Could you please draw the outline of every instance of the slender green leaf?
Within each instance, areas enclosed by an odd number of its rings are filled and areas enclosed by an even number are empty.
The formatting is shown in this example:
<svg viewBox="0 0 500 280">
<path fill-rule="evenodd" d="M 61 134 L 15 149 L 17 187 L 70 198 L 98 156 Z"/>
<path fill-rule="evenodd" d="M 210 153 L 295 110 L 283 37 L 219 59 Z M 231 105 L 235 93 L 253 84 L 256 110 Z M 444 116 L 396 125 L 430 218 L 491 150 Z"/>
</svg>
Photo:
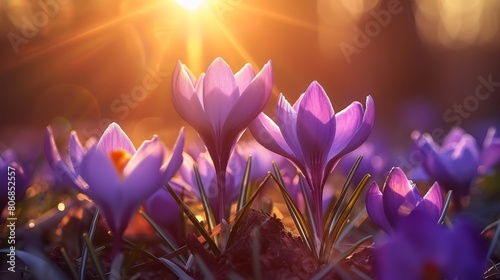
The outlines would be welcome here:
<svg viewBox="0 0 500 280">
<path fill-rule="evenodd" d="M 236 210 L 237 211 L 241 210 L 246 203 L 247 202 L 248 194 L 250 183 L 251 166 L 252 162 L 252 156 L 250 155 L 247 160 L 243 178 L 242 179 L 241 187 Z"/>
<path fill-rule="evenodd" d="M 162 240 L 173 250 L 177 250 L 177 246 L 175 244 L 171 239 L 160 227 L 148 214 L 141 210 L 139 212 L 145 219 L 153 228 L 157 233 Z"/>
<path fill-rule="evenodd" d="M 83 245 L 81 258 L 80 273 L 80 280 L 85 280 L 86 278 L 86 266 L 88 254 L 88 249 L 86 245 L 86 242 L 84 242 Z M 100 214 L 100 211 L 98 207 L 96 207 L 93 218 L 91 222 L 90 228 L 88 234 L 88 238 L 91 242 L 93 240 L 95 233 Z"/>
<path fill-rule="evenodd" d="M 337 242 L 342 242 L 342 241 L 353 229 L 360 221 L 366 219 L 367 215 L 366 207 L 363 207 L 363 208 L 354 219 L 353 218 L 344 230 L 342 230 L 341 234 L 338 239 Z"/>
<path fill-rule="evenodd" d="M 102 280 L 106 280 L 105 274 L 101 264 L 90 239 L 87 233 L 84 233 L 83 236 L 84 240 L 86 244 L 89 249 L 89 253 L 92 260 L 96 268 L 101 279 Z"/>
<path fill-rule="evenodd" d="M 159 226 L 148 214 L 141 210 L 140 209 L 140 213 L 153 228 L 164 242 L 170 247 L 170 249 L 174 251 L 178 249 L 178 246 L 170 239 L 172 238 L 168 236 L 168 234 L 163 231 Z M 186 262 L 183 256 L 181 255 L 180 254 L 180 258 L 184 264 Z"/>
<path fill-rule="evenodd" d="M 284 199 L 286 205 L 299 233 L 301 237 L 306 243 L 310 250 L 314 252 L 316 257 L 318 257 L 318 253 L 316 249 L 315 242 L 315 236 L 309 228 L 305 220 L 300 211 L 291 197 L 288 193 L 284 185 L 284 181 L 275 162 L 273 162 L 273 167 L 277 177 L 273 177 L 280 189 L 282 195 Z"/>
<path fill-rule="evenodd" d="M 64 247 L 62 247 L 61 250 L 61 252 L 66 263 L 68 267 L 73 278 L 74 279 L 78 279 L 78 275 L 75 268 L 73 263 L 71 261 Z"/>
<path fill-rule="evenodd" d="M 167 259 L 161 258 L 159 260 L 169 267 L 170 271 L 176 275 L 179 279 L 192 280 L 194 279 L 186 273 L 183 269 L 178 266 L 173 262 Z"/>
<path fill-rule="evenodd" d="M 205 189 L 202 182 L 198 167 L 197 168 L 196 162 L 194 165 L 193 163 L 193 168 L 195 175 L 196 180 L 204 210 L 209 230 L 213 229 L 216 225 L 214 214 L 210 204 L 207 197 Z"/>
<path fill-rule="evenodd" d="M 442 212 L 438 221 L 438 224 L 443 224 L 450 204 L 453 192 L 452 190 L 449 190 L 446 197 Z"/>
<path fill-rule="evenodd" d="M 264 186 L 271 177 L 272 175 L 269 173 L 261 183 L 260 183 L 258 188 L 257 189 L 253 194 L 248 201 L 243 207 L 236 215 L 237 217 L 233 226 L 230 234 L 228 240 L 228 244 L 231 244 L 234 237 L 239 228 L 243 222 L 244 219 L 248 213 L 254 200 L 255 200 L 258 195 L 262 190 Z"/>
<path fill-rule="evenodd" d="M 500 238 L 500 230 L 498 226 L 497 227 L 495 230 L 495 232 L 492 239 L 488 250 L 487 259 L 491 259 L 496 248 L 497 248 L 497 244 Z"/>
<path fill-rule="evenodd" d="M 216 256 L 220 255 L 220 251 L 214 241 L 210 236 L 203 226 L 200 223 L 196 217 L 187 206 L 179 197 L 174 191 L 171 186 L 168 184 L 165 186 L 177 203 L 182 209 L 187 216 L 205 239 L 205 240 L 209 245 L 211 249 L 214 253 Z"/>
<path fill-rule="evenodd" d="M 315 235 L 319 237 L 319 233 L 316 232 L 316 228 L 315 221 L 313 215 L 314 215 L 312 209 L 307 192 L 302 173 L 299 170 L 298 174 L 300 187 L 301 187 L 301 191 L 303 196 L 309 221 L 310 227 Z"/>
<path fill-rule="evenodd" d="M 161 266 L 164 267 L 170 271 L 170 267 L 163 262 L 158 259 L 160 258 L 158 258 L 149 252 L 141 248 L 129 240 L 125 238 L 122 237 L 122 241 L 133 249 L 147 257 L 152 261 L 155 262 Z M 187 246 L 184 246 L 180 248 L 175 252 L 179 251 L 184 250 L 187 251 Z M 108 230 L 108 234 L 112 237 L 114 237 L 114 235 L 109 231 Z M 180 253 L 185 252 L 183 251 Z M 144 265 L 148 263 L 143 264 Z"/>
<path fill-rule="evenodd" d="M 363 157 L 364 156 L 360 155 L 355 162 L 351 168 L 347 176 L 343 186 L 340 194 L 337 200 L 332 199 L 329 206 L 327 211 L 328 215 L 324 225 L 324 232 L 323 236 L 327 235 L 331 225 L 338 213 L 338 209 L 340 208 L 344 201 L 348 188 L 351 183 L 352 179 L 360 164 Z"/>
<path fill-rule="evenodd" d="M 323 256 L 328 255 L 332 246 L 336 243 L 341 232 L 347 222 L 350 213 L 361 193 L 368 181 L 371 176 L 368 174 L 366 174 L 355 190 L 347 203 L 347 204 L 340 214 L 340 215 L 337 221 L 335 221 L 333 228 L 328 234 L 325 242 L 324 252 Z"/>
<path fill-rule="evenodd" d="M 331 270 L 335 268 L 338 263 L 342 260 L 346 258 L 350 255 L 362 244 L 368 240 L 372 238 L 371 234 L 362 239 L 357 242 L 349 249 L 345 251 L 336 258 L 328 263 L 315 275 L 310 279 L 313 280 L 318 280 L 325 279 L 325 278 Z"/>
<path fill-rule="evenodd" d="M 488 225 L 482 230 L 481 235 L 482 235 L 493 228 L 498 226 L 500 223 L 500 219 Z"/>
</svg>

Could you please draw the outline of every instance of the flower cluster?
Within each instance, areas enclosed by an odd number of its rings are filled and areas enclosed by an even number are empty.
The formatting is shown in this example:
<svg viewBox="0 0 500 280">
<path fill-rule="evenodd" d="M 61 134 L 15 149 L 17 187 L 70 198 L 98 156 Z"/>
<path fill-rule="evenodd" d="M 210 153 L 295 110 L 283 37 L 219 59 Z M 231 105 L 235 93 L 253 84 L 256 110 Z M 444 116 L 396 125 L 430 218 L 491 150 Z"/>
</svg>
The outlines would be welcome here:
<svg viewBox="0 0 500 280">
<path fill-rule="evenodd" d="M 263 112 L 274 87 L 272 65 L 269 60 L 257 74 L 249 63 L 235 73 L 223 59 L 217 57 L 197 79 L 181 61 L 176 65 L 173 73 L 171 99 L 178 114 L 195 129 L 203 143 L 202 150 L 195 152 L 184 147 L 185 133 L 182 127 L 172 151 L 168 152 L 156 134 L 136 147 L 117 123 L 110 124 L 99 139 L 89 139 L 83 145 L 75 131 L 70 132 L 68 155 L 61 154 L 56 143 L 58 136 L 50 126 L 46 128 L 44 146 L 46 160 L 57 177 L 72 188 L 69 195 L 76 192 L 90 198 L 85 203 L 97 209 L 95 217 L 101 212 L 107 224 L 99 225 L 113 234 L 111 274 L 128 273 L 119 266 L 135 261 L 137 251 L 149 258 L 129 271 L 153 265 L 168 269 L 168 280 L 174 275 L 182 279 L 202 278 L 219 279 L 233 278 L 264 279 L 294 275 L 299 279 L 334 279 L 351 274 L 342 272 L 344 267 L 358 267 L 358 278 L 397 279 L 480 279 L 485 271 L 487 258 L 492 258 L 495 244 L 488 250 L 483 235 L 471 219 L 462 217 L 463 199 L 471 195 L 475 179 L 481 176 L 496 176 L 495 169 L 500 161 L 500 138 L 496 137 L 494 128 L 488 131 L 481 151 L 473 137 L 460 128 L 454 128 L 439 147 L 429 134 L 413 133 L 412 138 L 424 156 L 423 167 L 430 181 L 414 184 L 399 166 L 390 168 L 389 152 L 373 142 L 367 142 L 375 123 L 374 99 L 367 95 L 365 104 L 355 101 L 341 111 L 335 111 L 328 95 L 318 81 L 313 81 L 295 103 L 289 103 L 282 92 L 279 96 L 274 119 Z M 139 211 L 167 246 L 139 246 L 126 239 L 134 255 L 124 263 L 121 253 L 126 250 L 121 241 Z M 0 179 L 4 185 L 9 168 L 16 168 L 16 199 L 22 199 L 31 178 L 12 152 L 7 150 L 0 156 Z M 260 190 L 273 179 L 286 203 L 275 203 L 273 193 L 268 212 L 251 210 L 251 206 L 259 205 Z M 378 233 L 369 249 L 359 250 L 359 245 L 371 238 L 366 237 L 343 251 L 343 240 L 360 237 L 346 229 L 360 228 L 359 223 Z M 357 173 L 343 171 L 347 179 L 340 183 L 330 176 L 340 162 L 348 163 L 342 169 L 350 169 L 356 158 L 364 154 L 369 160 L 358 166 Z M 274 210 L 285 218 L 290 215 L 300 238 L 285 229 L 284 223 L 270 213 Z M 79 262 L 82 280 L 85 275 L 86 244 L 80 260 L 72 262 L 63 249 L 61 254 L 69 266 Z M 356 202 L 368 185 L 369 171 L 377 176 L 364 195 L 365 208 L 355 209 Z M 239 142 L 247 127 L 254 139 Z M 443 192 L 452 190 L 456 200 L 443 199 Z M 389 171 L 382 188 L 375 182 Z M 0 210 L 7 204 L 6 194 L 0 197 Z M 97 271 L 101 269 L 94 250 L 92 255 Z M 356 253 L 370 255 L 357 263 Z M 373 223 L 363 223 L 367 213 Z M 1 191 L 5 193 L 7 189 L 3 184 Z M 154 255 L 161 250 L 161 258 Z"/>
</svg>

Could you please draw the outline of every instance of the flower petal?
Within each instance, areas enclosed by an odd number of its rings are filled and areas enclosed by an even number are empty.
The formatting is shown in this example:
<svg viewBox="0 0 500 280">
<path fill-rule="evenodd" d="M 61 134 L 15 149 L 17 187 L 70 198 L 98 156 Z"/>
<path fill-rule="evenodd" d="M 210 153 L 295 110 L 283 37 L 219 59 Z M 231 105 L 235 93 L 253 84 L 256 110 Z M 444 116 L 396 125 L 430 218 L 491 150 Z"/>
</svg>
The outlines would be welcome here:
<svg viewBox="0 0 500 280">
<path fill-rule="evenodd" d="M 162 184 L 163 175 L 160 170 L 163 161 L 165 148 L 160 142 L 152 142 L 144 149 L 133 155 L 125 168 L 126 169 L 130 168 L 128 174 L 120 184 L 120 191 L 126 194 L 126 198 L 132 200 L 139 200 L 148 196 L 155 192 Z"/>
<path fill-rule="evenodd" d="M 181 165 L 183 161 L 183 157 L 182 153 L 183 153 L 185 139 L 184 126 L 180 130 L 178 137 L 174 146 L 173 151 L 169 159 L 162 165 L 161 170 L 163 174 L 162 184 L 166 184 L 174 175 L 177 171 Z"/>
<path fill-rule="evenodd" d="M 345 147 L 337 154 L 337 157 L 343 155 L 352 151 L 361 145 L 367 139 L 371 132 L 373 128 L 375 119 L 375 107 L 373 98 L 369 95 L 366 99 L 366 107 L 361 124 L 356 131 L 352 136 Z M 337 118 L 337 132 L 339 129 L 340 123 L 339 125 Z M 333 154 L 330 152 L 329 156 Z M 335 142 L 333 146 L 336 146 Z"/>
<path fill-rule="evenodd" d="M 301 162 L 304 162 L 302 148 L 298 139 L 297 134 L 297 113 L 281 93 L 278 101 L 278 105 L 276 110 L 277 124 L 285 141 L 295 157 Z"/>
<path fill-rule="evenodd" d="M 336 123 L 336 133 L 334 141 L 332 146 L 329 152 L 329 158 L 335 157 L 337 155 L 346 147 L 351 139 L 359 128 L 362 122 L 364 114 L 362 105 L 358 102 L 352 102 L 350 105 L 335 115 Z"/>
<path fill-rule="evenodd" d="M 421 202 L 415 208 L 411 214 L 420 212 L 420 215 L 425 215 L 428 219 L 437 223 L 441 214 L 443 207 L 443 201 L 442 196 L 441 189 L 438 183 L 436 181 L 428 191 Z"/>
<path fill-rule="evenodd" d="M 454 149 L 455 146 L 466 133 L 462 128 L 458 127 L 453 127 L 451 130 L 445 137 L 442 144 L 441 149 L 442 150 Z"/>
<path fill-rule="evenodd" d="M 267 149 L 273 152 L 283 156 L 287 158 L 296 158 L 283 137 L 278 127 L 275 122 L 271 120 L 268 116 L 261 112 L 254 121 L 249 124 L 249 129 L 255 139 L 263 146 Z"/>
<path fill-rule="evenodd" d="M 174 70 L 174 73 L 172 79 L 172 92 L 171 96 L 174 107 L 181 117 L 184 119 L 197 130 L 202 129 L 206 130 L 212 127 L 206 118 L 201 99 L 202 91 L 202 85 L 203 77 L 201 77 L 196 82 L 196 89 L 193 85 L 189 74 L 189 70 L 179 62 L 178 62 Z"/>
<path fill-rule="evenodd" d="M 239 93 L 242 94 L 247 87 L 254 78 L 255 77 L 255 73 L 250 63 L 246 63 L 234 76 L 235 76 L 235 80 L 239 90 Z"/>
<path fill-rule="evenodd" d="M 220 131 L 229 114 L 231 109 L 239 98 L 239 92 L 234 75 L 229 66 L 222 58 L 216 58 L 210 65 L 207 70 L 203 83 L 203 103 L 206 115 L 212 124 L 215 131 Z"/>
<path fill-rule="evenodd" d="M 384 185 L 383 196 L 384 211 L 385 211 L 387 219 L 392 226 L 394 226 L 398 224 L 403 216 L 408 216 L 422 199 L 418 192 L 418 189 L 410 184 L 404 172 L 398 167 L 394 167 L 390 172 Z"/>
<path fill-rule="evenodd" d="M 236 135 L 248 126 L 250 122 L 254 120 L 257 116 L 264 108 L 272 92 L 273 82 L 273 74 L 270 60 L 248 85 L 241 94 L 239 98 L 232 108 L 224 125 L 223 134 L 230 139 L 236 138 Z"/>
<path fill-rule="evenodd" d="M 310 160 L 319 161 L 322 157 L 326 161 L 326 156 L 333 142 L 336 132 L 335 114 L 330 101 L 324 90 L 319 83 L 314 80 L 307 89 L 301 102 L 297 114 L 297 124 L 296 129 L 297 135 L 304 157 L 309 157 Z"/>
<path fill-rule="evenodd" d="M 61 157 L 58 150 L 55 142 L 53 133 L 52 129 L 48 126 L 46 130 L 44 142 L 44 148 L 46 157 L 50 167 L 51 167 L 58 179 L 70 184 L 80 190 L 84 190 L 88 187 L 85 181 L 75 173 Z"/>
<path fill-rule="evenodd" d="M 97 149 L 100 150 L 106 154 L 109 154 L 113 151 L 120 149 L 122 149 L 130 154 L 134 154 L 136 150 L 133 144 L 129 138 L 117 123 L 111 123 L 107 128 L 101 137 L 97 145 Z"/>
<path fill-rule="evenodd" d="M 434 141 L 430 135 L 426 133 L 422 135 L 419 131 L 414 131 L 411 135 L 414 142 L 425 155 L 425 159 L 423 163 L 426 172 L 433 178 L 448 187 L 450 185 L 450 181 L 451 175 L 448 170 L 445 166 L 442 158 L 438 151 L 439 148 Z"/>
<path fill-rule="evenodd" d="M 69 146 L 69 154 L 72 165 L 76 173 L 80 173 L 79 172 L 80 163 L 85 152 L 85 151 L 75 131 L 72 131 L 70 135 Z"/>
<path fill-rule="evenodd" d="M 495 128 L 491 127 L 488 131 L 483 144 L 483 151 L 481 160 L 481 164 L 478 170 L 479 174 L 484 174 L 494 167 L 500 163 L 500 138 L 495 137 Z"/>
<path fill-rule="evenodd" d="M 80 176 L 88 183 L 88 187 L 84 192 L 99 205 L 103 202 L 108 200 L 113 197 L 115 197 L 121 180 L 115 167 L 109 155 L 103 151 L 96 148 L 90 150 L 83 156 L 80 167 Z"/>
<path fill-rule="evenodd" d="M 385 215 L 383 204 L 383 197 L 377 184 L 374 181 L 369 188 L 366 195 L 365 200 L 367 213 L 376 225 L 386 232 L 390 233 L 392 229 Z"/>
<path fill-rule="evenodd" d="M 461 186 L 462 195 L 467 195 L 470 184 L 477 173 L 477 168 L 479 165 L 480 156 L 476 141 L 471 135 L 465 134 L 456 145 L 454 149 L 441 156 L 443 164 L 453 180 Z"/>
</svg>

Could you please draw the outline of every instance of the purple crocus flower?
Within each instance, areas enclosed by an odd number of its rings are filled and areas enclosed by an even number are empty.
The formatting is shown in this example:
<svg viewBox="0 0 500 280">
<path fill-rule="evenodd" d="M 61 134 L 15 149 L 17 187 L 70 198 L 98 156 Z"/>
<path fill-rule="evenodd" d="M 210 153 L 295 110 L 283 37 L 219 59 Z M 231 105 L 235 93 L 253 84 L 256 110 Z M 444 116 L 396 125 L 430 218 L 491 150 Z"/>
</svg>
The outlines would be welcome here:
<svg viewBox="0 0 500 280">
<path fill-rule="evenodd" d="M 186 195 L 200 199 L 201 199 L 201 195 L 199 192 L 198 184 L 193 166 L 196 165 L 200 175 L 201 182 L 205 190 L 206 195 L 213 210 L 218 206 L 220 194 L 219 193 L 217 178 L 215 171 L 213 161 L 206 151 L 193 158 L 192 156 L 186 153 L 183 154 L 184 160 L 178 171 L 180 176 L 171 180 L 171 185 L 178 190 L 184 191 Z M 230 208 L 231 204 L 237 200 L 239 193 L 244 170 L 244 166 L 242 167 L 238 160 L 231 156 L 226 172 L 225 193 L 225 208 Z M 215 212 L 214 215 L 217 219 L 219 217 L 219 213 Z"/>
<path fill-rule="evenodd" d="M 209 66 L 206 73 L 202 73 L 197 80 L 187 67 L 179 62 L 174 69 L 172 85 L 172 101 L 177 111 L 189 124 L 193 126 L 202 139 L 213 161 L 217 175 L 219 199 L 219 218 L 225 218 L 225 194 L 226 169 L 232 149 L 246 127 L 263 109 L 271 94 L 273 85 L 273 76 L 271 62 L 267 63 L 257 75 L 250 64 L 246 64 L 236 75 L 222 58 L 216 58 Z"/>
<path fill-rule="evenodd" d="M 367 212 L 376 225 L 388 233 L 392 233 L 394 228 L 409 216 L 416 215 L 412 212 L 418 213 L 426 218 L 433 223 L 437 223 L 441 214 L 443 206 L 442 194 L 439 186 L 436 181 L 423 198 L 416 187 L 411 181 L 409 181 L 403 171 L 399 168 L 395 166 L 390 172 L 384 184 L 383 192 L 381 192 L 376 182 L 372 183 L 367 192 L 365 200 Z"/>
<path fill-rule="evenodd" d="M 363 110 L 363 106 L 358 102 L 354 102 L 344 109 L 336 114 L 326 93 L 319 83 L 314 80 L 293 106 L 281 95 L 279 99 L 276 112 L 277 118 L 276 123 L 262 112 L 249 126 L 251 132 L 258 142 L 268 149 L 289 159 L 302 171 L 311 189 L 314 203 L 317 232 L 321 235 L 322 207 L 322 193 L 327 178 L 342 156 L 360 146 L 368 137 L 373 127 L 374 121 L 374 103 L 371 96 L 367 96 L 366 111 Z"/>
<path fill-rule="evenodd" d="M 57 149 L 50 126 L 47 128 L 45 148 L 48 161 L 55 171 L 65 178 L 71 181 L 82 192 L 94 201 L 101 210 L 111 230 L 115 235 L 115 253 L 118 248 L 120 238 L 132 217 L 143 201 L 157 190 L 173 176 L 182 162 L 182 152 L 184 141 L 184 133 L 182 128 L 170 160 L 164 163 L 164 157 L 165 149 L 156 136 L 151 140 L 143 142 L 141 146 L 136 150 L 132 142 L 118 124 L 112 123 L 107 128 L 98 142 L 86 149 L 81 145 L 76 133 L 72 132 L 70 139 L 70 163 L 68 164 L 62 159 Z"/>
<path fill-rule="evenodd" d="M 480 235 L 480 231 L 470 220 L 462 219 L 455 220 L 453 227 L 449 228 L 431 221 L 423 216 L 418 215 L 403 221 L 390 236 L 383 234 L 376 239 L 374 251 L 375 260 L 374 268 L 377 279 L 394 280 L 406 279 L 410 280 L 429 279 L 482 279 L 485 268 L 487 252 L 487 243 Z"/>
<path fill-rule="evenodd" d="M 7 149 L 1 154 L 0 159 L 0 215 L 5 206 L 11 201 L 18 202 L 24 197 L 27 189 L 29 185 L 30 177 L 25 171 L 21 164 L 20 165 L 18 161 L 15 153 L 12 149 Z"/>
<path fill-rule="evenodd" d="M 182 242 L 182 232 L 180 226 L 181 225 L 182 211 L 177 203 L 168 191 L 164 188 L 160 188 L 152 195 L 147 199 L 144 205 L 145 212 L 169 235 L 179 244 Z"/>
<path fill-rule="evenodd" d="M 479 175 L 484 174 L 489 171 L 500 162 L 500 138 L 494 137 L 496 131 L 493 128 L 489 130 L 483 144 L 483 149 L 482 154 L 475 139 L 461 128 L 455 127 L 448 134 L 444 139 L 441 146 L 435 143 L 432 137 L 428 134 L 422 134 L 418 131 L 412 132 L 412 137 L 416 144 L 425 155 L 425 159 L 423 163 L 425 170 L 432 179 L 438 181 L 443 188 L 447 190 L 453 190 L 454 196 L 457 206 L 461 205 L 462 198 L 466 197 L 469 194 L 472 182 Z"/>
</svg>

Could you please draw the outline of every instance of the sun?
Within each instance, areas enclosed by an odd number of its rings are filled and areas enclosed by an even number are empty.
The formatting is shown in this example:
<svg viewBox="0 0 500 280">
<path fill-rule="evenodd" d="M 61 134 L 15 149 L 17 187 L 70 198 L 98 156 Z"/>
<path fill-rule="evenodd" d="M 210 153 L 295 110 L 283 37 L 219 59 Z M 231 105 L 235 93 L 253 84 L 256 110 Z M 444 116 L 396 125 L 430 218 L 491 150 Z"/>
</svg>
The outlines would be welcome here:
<svg viewBox="0 0 500 280">
<path fill-rule="evenodd" d="M 185 8 L 189 10 L 195 10 L 201 6 L 204 2 L 206 0 L 176 0 L 177 4 L 178 3 Z"/>
</svg>

